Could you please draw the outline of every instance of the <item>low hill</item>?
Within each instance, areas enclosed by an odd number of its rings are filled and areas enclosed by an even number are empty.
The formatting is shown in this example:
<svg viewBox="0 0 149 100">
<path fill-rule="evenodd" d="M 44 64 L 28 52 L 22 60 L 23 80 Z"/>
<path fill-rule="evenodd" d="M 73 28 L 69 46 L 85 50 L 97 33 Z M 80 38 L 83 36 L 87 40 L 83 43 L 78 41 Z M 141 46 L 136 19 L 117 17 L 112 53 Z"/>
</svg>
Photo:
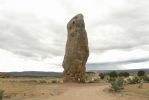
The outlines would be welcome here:
<svg viewBox="0 0 149 100">
<path fill-rule="evenodd" d="M 5 74 L 9 75 L 14 76 L 29 76 L 42 77 L 50 76 L 53 77 L 61 77 L 63 74 L 59 72 L 51 72 L 37 71 L 24 71 L 22 72 L 9 72 L 5 73 Z M 3 73 L 4 74 L 3 72 L 0 73 Z"/>
</svg>

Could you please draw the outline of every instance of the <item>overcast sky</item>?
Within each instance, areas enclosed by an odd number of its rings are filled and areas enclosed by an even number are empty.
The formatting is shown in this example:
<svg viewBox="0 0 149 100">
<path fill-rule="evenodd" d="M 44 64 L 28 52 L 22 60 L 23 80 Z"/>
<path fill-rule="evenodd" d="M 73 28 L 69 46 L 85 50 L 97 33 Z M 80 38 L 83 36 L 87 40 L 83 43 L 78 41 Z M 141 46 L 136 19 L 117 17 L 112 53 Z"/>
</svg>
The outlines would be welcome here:
<svg viewBox="0 0 149 100">
<path fill-rule="evenodd" d="M 87 64 L 87 69 L 128 69 L 149 68 L 149 0 L 0 0 L 0 71 L 63 71 L 62 64 L 65 48 L 67 37 L 67 33 L 66 26 L 69 20 L 74 16 L 79 13 L 83 13 L 86 26 L 86 30 L 88 35 L 90 54 Z"/>
</svg>

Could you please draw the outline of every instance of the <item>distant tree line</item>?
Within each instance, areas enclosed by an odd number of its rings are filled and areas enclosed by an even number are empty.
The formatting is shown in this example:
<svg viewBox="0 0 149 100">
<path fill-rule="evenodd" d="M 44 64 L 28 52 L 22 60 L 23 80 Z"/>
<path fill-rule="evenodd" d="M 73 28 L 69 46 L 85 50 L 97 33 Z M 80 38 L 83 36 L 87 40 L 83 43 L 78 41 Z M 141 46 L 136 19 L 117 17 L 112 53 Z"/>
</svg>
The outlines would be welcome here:
<svg viewBox="0 0 149 100">
<path fill-rule="evenodd" d="M 99 75 L 102 80 L 103 78 L 104 80 L 105 76 L 109 76 L 111 78 L 124 77 L 129 77 L 130 75 L 130 73 L 126 72 L 119 72 L 119 73 L 115 71 L 111 71 L 113 72 L 105 73 L 100 73 Z M 137 76 L 141 77 L 139 76 L 145 76 L 145 71 L 141 70 L 137 72 Z"/>
<path fill-rule="evenodd" d="M 111 78 L 124 77 L 129 77 L 130 74 L 127 72 L 122 72 L 118 73 L 115 71 L 113 71 L 109 73 L 100 73 L 99 75 L 101 79 L 104 79 L 105 76 L 110 76 Z"/>
</svg>

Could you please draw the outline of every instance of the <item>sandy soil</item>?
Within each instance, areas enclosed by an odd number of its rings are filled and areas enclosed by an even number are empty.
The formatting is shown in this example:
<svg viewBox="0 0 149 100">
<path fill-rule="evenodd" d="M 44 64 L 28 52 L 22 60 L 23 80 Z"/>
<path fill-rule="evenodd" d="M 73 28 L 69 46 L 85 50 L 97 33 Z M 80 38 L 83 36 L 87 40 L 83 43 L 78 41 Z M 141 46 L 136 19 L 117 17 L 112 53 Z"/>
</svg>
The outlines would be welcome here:
<svg viewBox="0 0 149 100">
<path fill-rule="evenodd" d="M 149 96 L 147 96 L 143 97 L 142 95 L 134 94 L 128 93 L 130 94 L 124 93 L 110 93 L 107 91 L 105 90 L 110 86 L 107 84 L 101 84 L 97 83 L 99 84 L 84 84 L 86 85 L 78 84 L 80 85 L 72 84 L 67 84 L 63 85 L 65 86 L 70 89 L 67 90 L 67 91 L 60 95 L 54 97 L 50 99 L 45 99 L 48 100 L 149 100 Z"/>
<path fill-rule="evenodd" d="M 149 100 L 149 97 L 135 94 L 131 93 L 109 93 L 106 89 L 110 86 L 107 84 L 74 84 L 70 83 L 72 84 L 50 85 L 52 86 L 39 86 L 35 87 L 34 86 L 35 90 L 29 90 L 24 93 L 18 95 L 14 97 L 5 99 L 3 100 Z M 38 88 L 39 90 L 36 89 Z M 37 94 L 34 94 L 35 93 Z"/>
<path fill-rule="evenodd" d="M 32 81 L 27 81 L 27 78 L 25 82 L 19 81 L 22 79 L 16 79 L 10 80 L 10 79 L 8 80 L 1 80 L 0 83 L 0 89 L 6 90 L 5 91 L 4 100 L 149 100 L 149 83 L 144 84 L 144 88 L 140 90 L 141 89 L 138 89 L 136 85 L 131 85 L 126 87 L 126 88 L 123 92 L 117 93 L 112 93 L 108 91 L 109 85 L 108 83 L 90 83 L 82 84 L 68 83 L 62 84 L 40 83 Z M 45 80 L 47 81 L 51 80 L 46 78 Z M 38 80 L 39 82 L 39 79 L 35 79 L 33 80 Z M 34 79 L 29 79 L 32 80 Z M 12 81 L 15 80 L 14 82 Z M 43 78 L 42 80 L 44 80 Z"/>
</svg>

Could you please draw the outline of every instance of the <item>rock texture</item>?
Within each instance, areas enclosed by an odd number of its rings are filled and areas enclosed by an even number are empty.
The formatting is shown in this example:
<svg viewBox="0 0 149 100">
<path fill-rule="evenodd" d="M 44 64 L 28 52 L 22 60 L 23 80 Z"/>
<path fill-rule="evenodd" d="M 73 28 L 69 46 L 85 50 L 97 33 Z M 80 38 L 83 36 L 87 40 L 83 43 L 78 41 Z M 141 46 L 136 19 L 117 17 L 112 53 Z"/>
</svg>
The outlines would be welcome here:
<svg viewBox="0 0 149 100">
<path fill-rule="evenodd" d="M 64 73 L 64 82 L 85 82 L 85 73 L 86 69 L 85 67 L 89 54 L 88 42 L 87 35 L 85 28 L 85 24 L 84 22 L 83 15 L 81 14 L 79 14 L 75 16 L 68 22 L 67 27 L 67 31 L 68 31 L 66 47 L 64 59 L 63 63 Z"/>
</svg>

